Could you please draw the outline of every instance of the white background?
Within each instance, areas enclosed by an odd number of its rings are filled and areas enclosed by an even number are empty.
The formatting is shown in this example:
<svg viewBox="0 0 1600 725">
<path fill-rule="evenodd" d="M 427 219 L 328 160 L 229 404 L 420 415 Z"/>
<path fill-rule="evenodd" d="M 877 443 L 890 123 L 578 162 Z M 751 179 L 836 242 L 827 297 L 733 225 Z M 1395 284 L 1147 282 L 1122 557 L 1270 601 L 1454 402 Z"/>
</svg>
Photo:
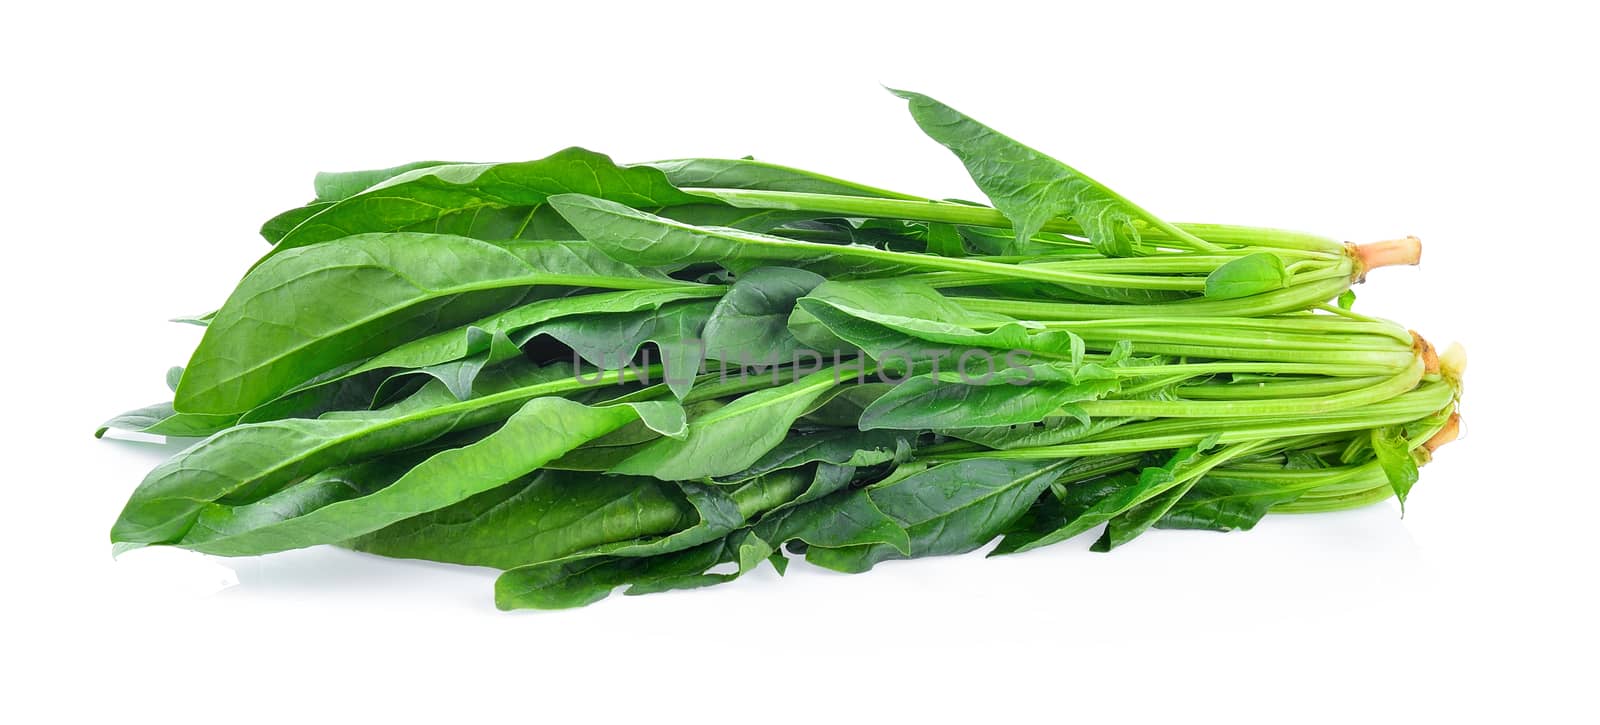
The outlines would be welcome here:
<svg viewBox="0 0 1600 725">
<path fill-rule="evenodd" d="M 423 719 L 571 722 L 623 715 L 655 721 L 941 719 L 994 722 L 1030 715 L 1058 720 L 1313 721 L 1491 718 L 1568 721 L 1594 715 L 1596 446 L 1592 434 L 1596 250 L 1595 53 L 1590 13 L 1524 1 L 1502 6 L 1134 4 L 1125 8 L 987 1 L 944 5 L 847 3 L 531 7 L 374 5 L 58 3 L 6 10 L 2 33 L 5 380 L 3 709 L 39 722 L 81 715 L 132 722 Z M 95 423 L 164 396 L 163 371 L 184 361 L 201 330 L 163 320 L 214 308 L 264 246 L 254 229 L 272 213 L 307 200 L 314 170 L 379 167 L 416 159 L 515 160 L 579 144 L 624 159 L 749 155 L 930 196 L 976 196 L 955 159 L 921 135 L 882 84 L 924 91 L 1076 166 L 1169 219 L 1286 226 L 1361 242 L 1414 233 L 1426 242 L 1423 267 L 1374 272 L 1356 309 L 1401 320 L 1441 344 L 1458 339 L 1472 351 L 1465 411 L 1469 434 L 1427 466 L 1403 521 L 1392 503 L 1335 516 L 1271 518 L 1250 534 L 1155 532 L 1109 556 L 1087 552 L 1088 537 L 1030 555 L 990 560 L 972 556 L 889 564 L 852 578 L 797 564 L 783 580 L 767 570 L 721 588 L 604 602 L 575 612 L 503 614 L 492 609 L 492 572 L 381 559 L 327 548 L 235 561 L 149 549 L 112 561 L 105 534 L 127 493 L 168 448 L 91 439 Z"/>
</svg>

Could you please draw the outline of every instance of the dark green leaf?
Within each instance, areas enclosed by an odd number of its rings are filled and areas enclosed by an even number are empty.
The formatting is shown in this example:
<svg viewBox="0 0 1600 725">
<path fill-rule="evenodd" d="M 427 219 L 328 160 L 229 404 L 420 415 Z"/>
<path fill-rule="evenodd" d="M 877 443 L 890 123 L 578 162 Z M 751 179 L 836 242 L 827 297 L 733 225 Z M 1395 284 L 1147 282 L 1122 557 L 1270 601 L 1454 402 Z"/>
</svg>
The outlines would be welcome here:
<svg viewBox="0 0 1600 725">
<path fill-rule="evenodd" d="M 351 548 L 392 557 L 412 558 L 505 569 L 561 559 L 603 545 L 671 533 L 695 524 L 698 514 L 677 485 L 646 477 L 609 476 L 546 470 L 522 481 L 481 493 L 448 507 L 407 519 L 346 543 Z"/>
<path fill-rule="evenodd" d="M 873 466 L 904 458 L 915 439 L 915 434 L 891 430 L 861 431 L 851 427 L 793 434 L 784 440 L 748 468 L 725 478 L 730 481 L 741 481 L 773 471 L 797 467 L 816 462 L 855 467 Z"/>
<path fill-rule="evenodd" d="M 1034 529 L 1008 532 L 992 554 L 1018 553 L 1064 541 L 1089 530 L 1183 483 L 1187 471 L 1204 461 L 1195 447 L 1179 450 L 1165 465 L 1147 467 L 1136 476 L 1121 474 L 1070 486 L 1053 519 L 1040 519 Z"/>
<path fill-rule="evenodd" d="M 519 332 L 516 340 L 520 345 L 540 334 L 551 336 L 572 348 L 579 357 L 604 369 L 615 369 L 627 364 L 645 343 L 654 343 L 661 354 L 665 381 L 674 394 L 681 399 L 689 392 L 702 365 L 705 348 L 701 336 L 712 313 L 713 302 L 688 301 L 665 305 L 658 309 L 627 313 L 590 314 L 564 316 Z"/>
<path fill-rule="evenodd" d="M 1022 515 L 1059 474 L 1064 462 L 1041 460 L 1013 460 L 978 458 L 946 463 L 866 489 L 876 507 L 906 530 L 910 537 L 909 557 L 964 553 L 979 548 L 1004 531 L 1009 524 Z M 833 548 L 814 547 L 808 550 L 807 561 L 841 571 L 864 571 L 883 560 L 906 556 L 887 544 Z"/>
<path fill-rule="evenodd" d="M 801 343 L 788 331 L 788 320 L 797 299 L 807 294 L 824 281 L 822 277 L 804 270 L 775 267 L 763 267 L 741 274 L 713 311 L 705 326 L 704 339 L 707 357 L 737 363 L 752 361 L 768 364 L 792 363 Z"/>
<path fill-rule="evenodd" d="M 1272 506 L 1294 500 L 1302 494 L 1303 490 L 1270 481 L 1230 477 L 1225 474 L 1213 473 L 1200 479 L 1155 525 L 1160 528 L 1213 530 L 1217 531 L 1248 530 L 1254 527 L 1268 512 Z"/>
</svg>

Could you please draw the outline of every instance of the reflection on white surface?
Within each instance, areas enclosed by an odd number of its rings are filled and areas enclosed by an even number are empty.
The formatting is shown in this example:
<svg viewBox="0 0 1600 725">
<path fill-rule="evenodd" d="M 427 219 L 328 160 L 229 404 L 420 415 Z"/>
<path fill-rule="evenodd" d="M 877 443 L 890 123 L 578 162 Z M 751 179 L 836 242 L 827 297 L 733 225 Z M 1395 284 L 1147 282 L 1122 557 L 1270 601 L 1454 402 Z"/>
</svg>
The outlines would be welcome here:
<svg viewBox="0 0 1600 725">
<path fill-rule="evenodd" d="M 221 559 L 173 547 L 157 546 L 125 551 L 116 556 L 112 569 L 115 586 L 125 594 L 153 600 L 186 600 L 207 597 L 240 584 L 236 571 Z"/>
</svg>

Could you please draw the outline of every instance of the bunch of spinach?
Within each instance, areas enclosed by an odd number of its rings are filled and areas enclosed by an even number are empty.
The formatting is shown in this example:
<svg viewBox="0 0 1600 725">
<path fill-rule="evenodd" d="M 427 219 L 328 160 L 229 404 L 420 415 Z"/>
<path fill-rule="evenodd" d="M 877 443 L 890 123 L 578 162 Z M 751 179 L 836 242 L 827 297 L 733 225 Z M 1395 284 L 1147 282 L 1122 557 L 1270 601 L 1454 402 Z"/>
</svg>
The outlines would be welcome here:
<svg viewBox="0 0 1600 725">
<path fill-rule="evenodd" d="M 317 175 L 315 200 L 270 219 L 260 232 L 273 245 L 216 312 L 187 320 L 206 328 L 187 365 L 168 373 L 174 399 L 117 416 L 102 427 L 201 439 L 148 473 L 111 529 L 117 546 L 169 545 L 239 557 L 329 543 L 381 555 L 501 568 L 495 602 L 505 609 L 587 605 L 623 586 L 632 595 L 726 582 L 768 561 L 781 574 L 791 555 L 837 571 L 862 572 L 885 560 L 967 552 L 1000 540 L 992 554 L 1019 553 L 1100 529 L 1094 548 L 1107 551 L 1153 528 L 1251 529 L 1266 513 L 1331 511 L 1408 494 L 1431 450 L 1454 435 L 1462 362 L 1396 324 L 1351 312 L 1351 284 L 1379 265 L 1416 262 L 1416 240 L 1358 246 L 1278 229 L 1169 223 L 1081 173 L 921 94 L 897 91 L 924 132 L 956 155 L 992 205 L 912 196 L 757 160 L 687 159 L 627 165 L 576 147 L 536 161 L 501 163 L 420 162 L 378 170 Z"/>
</svg>

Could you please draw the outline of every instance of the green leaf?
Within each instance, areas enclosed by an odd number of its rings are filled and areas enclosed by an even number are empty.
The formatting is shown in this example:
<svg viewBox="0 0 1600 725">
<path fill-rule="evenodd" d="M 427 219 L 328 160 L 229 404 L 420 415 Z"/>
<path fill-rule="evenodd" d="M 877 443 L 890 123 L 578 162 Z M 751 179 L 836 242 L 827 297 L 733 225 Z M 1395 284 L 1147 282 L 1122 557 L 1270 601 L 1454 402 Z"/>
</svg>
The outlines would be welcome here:
<svg viewBox="0 0 1600 725">
<path fill-rule="evenodd" d="M 1411 489 L 1419 477 L 1418 465 L 1410 450 L 1410 444 L 1404 436 L 1403 426 L 1389 426 L 1372 429 L 1370 436 L 1371 447 L 1380 465 L 1404 512 L 1405 501 Z"/>
<path fill-rule="evenodd" d="M 1111 519 L 1099 539 L 1091 547 L 1092 551 L 1107 552 L 1136 538 L 1161 520 L 1195 485 L 1195 479 L 1190 478 L 1145 500 Z"/>
<path fill-rule="evenodd" d="M 788 321 L 797 300 L 824 282 L 822 277 L 804 270 L 776 267 L 760 267 L 740 275 L 724 297 L 717 304 L 705 326 L 704 339 L 707 357 L 734 363 L 749 361 L 771 364 L 791 363 L 802 344 L 788 330 Z"/>
<path fill-rule="evenodd" d="M 783 441 L 795 420 L 807 410 L 816 398 L 837 384 L 835 370 L 825 369 L 780 386 L 744 395 L 729 404 L 689 422 L 687 436 L 681 440 L 663 439 L 650 444 L 612 469 L 612 473 L 650 475 L 666 480 L 689 480 L 730 475 L 746 469 Z"/>
<path fill-rule="evenodd" d="M 859 184 L 812 172 L 748 159 L 689 158 L 653 162 L 636 165 L 654 168 L 663 172 L 671 183 L 681 188 L 695 187 L 735 189 L 749 189 L 912 200 L 924 200 L 917 197 Z"/>
<path fill-rule="evenodd" d="M 355 195 L 370 188 L 375 185 L 406 173 L 421 169 L 450 165 L 463 165 L 457 162 L 427 160 L 408 163 L 388 168 L 342 172 L 319 172 L 314 176 L 315 202 L 336 202 Z"/>
<path fill-rule="evenodd" d="M 932 270 L 963 273 L 976 284 L 1013 278 L 1069 285 L 1104 280 L 1107 276 L 1036 265 L 1008 264 L 984 260 L 902 252 L 865 245 L 819 243 L 720 227 L 701 227 L 641 211 L 608 200 L 576 194 L 551 196 L 549 202 L 586 240 L 621 262 L 648 267 L 714 263 L 734 271 L 774 265 L 804 267 L 828 276 L 898 274 L 913 270 Z"/>
<path fill-rule="evenodd" d="M 727 494 L 712 486 L 688 483 L 680 484 L 700 519 L 691 526 L 663 537 L 597 546 L 562 559 L 513 568 L 503 573 L 496 584 L 497 600 L 503 608 L 580 606 L 605 597 L 616 587 L 630 583 L 629 595 L 708 585 L 732 580 L 746 570 L 745 566 L 731 574 L 708 575 L 704 572 L 717 564 L 741 560 L 747 537 L 734 532 L 757 514 L 797 500 L 796 496 L 814 489 L 806 486 L 807 478 L 793 471 L 753 480 Z M 764 558 L 773 553 L 768 548 L 758 555 Z"/>
<path fill-rule="evenodd" d="M 996 315 L 988 315 L 960 310 L 933 290 L 917 283 L 901 280 L 872 280 L 825 283 L 797 302 L 796 312 L 790 318 L 790 328 L 798 338 L 815 348 L 826 350 L 845 345 L 860 349 L 896 374 L 909 367 L 906 362 L 931 362 L 935 352 L 944 355 L 946 366 L 957 366 L 961 355 L 972 349 L 989 350 L 997 368 L 1015 367 L 1027 357 L 1012 351 L 1060 355 L 1070 352 L 1076 336 L 1064 330 L 1029 332 L 1021 323 Z M 972 362 L 978 376 L 986 367 L 980 362 Z"/>
<path fill-rule="evenodd" d="M 211 435 L 232 425 L 239 419 L 236 415 L 211 415 L 178 413 L 169 401 L 132 410 L 112 418 L 97 428 L 94 434 L 96 438 L 101 438 L 110 429 L 138 432 L 171 437 L 202 437 Z"/>
<path fill-rule="evenodd" d="M 953 225 L 940 223 L 929 223 L 926 237 L 928 253 L 952 257 L 962 257 L 967 256 L 964 240 L 959 228 Z"/>
<path fill-rule="evenodd" d="M 718 296 L 723 288 L 709 285 L 698 287 L 614 291 L 543 299 L 490 315 L 468 324 L 403 343 L 345 371 L 306 382 L 272 402 L 252 410 L 242 418 L 249 423 L 285 417 L 304 417 L 344 405 L 368 406 L 381 384 L 394 385 L 397 376 L 409 371 L 420 372 L 445 382 L 459 399 L 469 397 L 472 383 L 485 368 L 511 358 L 518 350 L 510 335 L 525 343 L 528 336 L 522 333 L 547 321 L 580 315 L 621 313 L 654 310 L 670 302 Z"/>
<path fill-rule="evenodd" d="M 909 101 L 911 115 L 926 134 L 954 153 L 964 164 L 975 183 L 1001 212 L 1013 222 L 1019 244 L 1031 238 L 1051 219 L 1062 215 L 1077 221 L 1097 250 L 1107 256 L 1133 256 L 1141 244 L 1140 225 L 1153 226 L 1187 241 L 1194 239 L 1076 170 L 1018 142 L 923 94 L 890 89 L 893 94 Z"/>
<path fill-rule="evenodd" d="M 847 375 L 851 370 L 849 365 L 842 363 L 839 367 L 842 380 L 851 383 L 835 388 L 817 399 L 813 408 L 804 415 L 802 420 L 808 424 L 858 430 L 860 417 L 868 405 L 892 388 L 892 384 L 884 382 L 864 382 L 865 375 L 858 376 L 859 380 L 851 380 Z"/>
<path fill-rule="evenodd" d="M 1284 288 L 1289 285 L 1289 276 L 1280 258 L 1276 255 L 1268 253 L 1254 253 L 1230 261 L 1212 271 L 1207 277 L 1205 283 L 1205 297 L 1213 299 L 1233 299 Z"/>
<path fill-rule="evenodd" d="M 665 382 L 680 400 L 689 392 L 702 365 L 705 349 L 700 337 L 715 304 L 707 300 L 669 304 L 653 311 L 565 316 L 519 332 L 516 342 L 523 345 L 537 335 L 548 335 L 571 347 L 579 357 L 604 369 L 620 368 L 631 360 L 645 343 L 654 343 L 661 354 Z"/>
<path fill-rule="evenodd" d="M 722 487 L 686 482 L 679 484 L 698 515 L 698 521 L 690 526 L 666 536 L 629 542 L 625 541 L 600 546 L 581 552 L 580 556 L 610 556 L 647 557 L 676 552 L 726 537 L 760 514 L 791 502 L 807 490 L 811 477 L 804 472 L 786 471 L 745 482 L 727 493 Z"/>
<path fill-rule="evenodd" d="M 1073 403 L 1098 399 L 1119 390 L 1119 381 L 1111 375 L 1085 375 L 1083 380 L 1068 383 L 1037 381 L 1030 383 L 968 384 L 959 373 L 942 373 L 916 376 L 906 380 L 872 403 L 862 414 L 860 426 L 863 430 L 883 428 L 909 430 L 1004 426 L 1038 422 L 1057 415 L 1078 416 L 1087 426 L 1088 420 Z M 980 367 L 973 375 L 986 374 Z"/>
<path fill-rule="evenodd" d="M 1030 530 L 1009 531 L 991 555 L 1024 552 L 1070 539 L 1170 490 L 1193 477 L 1184 475 L 1206 462 L 1198 450 L 1192 447 L 1179 450 L 1163 465 L 1144 468 L 1138 475 L 1120 474 L 1069 486 L 1060 506 L 1054 509 L 1054 516 L 1037 519 Z"/>
<path fill-rule="evenodd" d="M 877 465 L 906 458 L 916 435 L 902 431 L 888 430 L 862 431 L 851 427 L 809 432 L 788 437 L 746 469 L 725 477 L 726 481 L 741 481 L 775 471 L 819 462 L 844 466 L 861 467 Z"/>
<path fill-rule="evenodd" d="M 876 507 L 909 533 L 909 550 L 905 554 L 886 544 L 832 548 L 815 547 L 808 550 L 807 560 L 822 566 L 845 572 L 865 571 L 885 559 L 965 553 L 976 549 L 989 542 L 1026 511 L 1059 474 L 1065 463 L 1060 461 L 975 458 L 945 463 L 866 489 Z"/>
<path fill-rule="evenodd" d="M 522 366 L 506 369 L 474 399 L 458 402 L 441 383 L 430 384 L 399 403 L 381 410 L 334 413 L 315 419 L 289 419 L 237 425 L 206 438 L 155 467 L 134 492 L 112 530 L 113 542 L 166 543 L 182 538 L 206 504 L 226 499 L 230 503 L 247 503 L 268 496 L 296 480 L 330 467 L 420 445 L 450 433 L 502 421 L 532 398 L 580 390 L 584 386 L 573 379 L 570 366 L 553 366 L 538 371 Z"/>
<path fill-rule="evenodd" d="M 215 316 L 186 368 L 173 404 L 182 413 L 240 414 L 323 372 L 444 328 L 453 327 L 523 300 L 536 284 L 631 289 L 683 287 L 691 285 L 637 272 L 575 245 L 555 243 L 518 243 L 500 245 L 454 236 L 399 233 L 358 236 L 290 251 L 270 258 L 249 273 Z M 304 300 L 319 300 L 315 308 L 304 305 Z"/>
<path fill-rule="evenodd" d="M 504 569 L 561 559 L 602 545 L 666 534 L 694 525 L 698 515 L 677 484 L 646 477 L 608 476 L 545 469 L 526 479 L 475 495 L 451 506 L 410 518 L 345 543 L 351 548 L 375 554 Z"/>
<path fill-rule="evenodd" d="M 763 560 L 772 560 L 782 573 L 776 548 L 789 541 L 807 542 L 821 550 L 825 546 L 885 546 L 902 554 L 910 549 L 907 535 L 895 522 L 876 509 L 863 490 L 836 490 L 832 493 L 785 508 L 762 519 L 754 528 L 742 529 L 706 543 L 651 556 L 599 556 L 563 560 L 513 569 L 503 573 L 496 583 L 496 603 L 502 609 L 531 608 L 549 609 L 583 606 L 605 598 L 618 587 L 627 586 L 626 595 L 636 595 L 718 584 L 733 580 Z M 708 573 L 713 568 L 724 563 L 738 563 L 737 571 L 723 574 Z"/>
<path fill-rule="evenodd" d="M 463 231 L 477 224 L 475 215 L 510 209 L 507 221 L 528 217 L 553 194 L 580 193 L 649 208 L 705 202 L 675 189 L 660 171 L 646 167 L 619 167 L 602 154 L 571 147 L 540 160 L 497 164 L 449 164 L 418 168 L 387 178 L 360 192 L 341 199 L 299 223 L 277 243 L 276 252 L 361 233 L 407 231 Z"/>
<path fill-rule="evenodd" d="M 277 244 L 296 227 L 303 223 L 307 220 L 332 206 L 333 202 L 314 202 L 307 205 L 287 210 L 275 216 L 263 223 L 259 230 L 262 237 L 272 244 Z M 195 318 L 180 318 L 176 321 L 190 322 Z"/>
<path fill-rule="evenodd" d="M 1154 525 L 1158 528 L 1183 529 L 1199 529 L 1219 531 L 1250 530 L 1268 513 L 1272 506 L 1297 499 L 1304 493 L 1303 489 L 1288 487 L 1276 482 L 1234 477 L 1215 472 L 1202 478 Z"/>
<path fill-rule="evenodd" d="M 814 551 L 884 548 L 886 555 L 910 556 L 913 552 L 910 534 L 895 520 L 879 509 L 866 489 L 836 490 L 825 496 L 774 512 L 763 519 L 750 531 L 755 540 L 744 542 L 749 549 L 743 556 L 745 570 L 753 559 L 766 557 L 788 542 L 797 541 L 803 542 Z M 836 554 L 821 554 L 824 559 Z"/>
<path fill-rule="evenodd" d="M 196 315 L 189 315 L 172 318 L 168 321 L 178 323 L 204 327 L 208 326 L 216 314 L 216 310 L 207 313 Z"/>
<path fill-rule="evenodd" d="M 1033 423 L 990 427 L 958 427 L 941 429 L 940 433 L 990 448 L 1004 450 L 1064 444 L 1106 431 L 1133 420 L 1129 418 L 1097 417 L 1086 421 L 1080 417 L 1068 415 L 1050 416 Z"/>
<path fill-rule="evenodd" d="M 682 430 L 682 409 L 673 403 L 660 401 L 591 407 L 555 396 L 529 400 L 498 429 L 472 444 L 435 453 L 387 485 L 369 492 L 355 488 L 357 496 L 338 500 L 319 500 L 314 508 L 281 505 L 282 499 L 302 499 L 301 489 L 311 483 L 322 489 L 315 477 L 246 505 L 206 504 L 194 525 L 177 544 L 185 548 L 221 555 L 245 556 L 338 542 L 368 533 L 413 516 L 440 509 L 516 480 L 583 443 L 610 432 L 635 419 L 643 419 L 664 432 Z"/>
<path fill-rule="evenodd" d="M 541 609 L 559 609 L 583 606 L 605 599 L 619 586 L 630 586 L 627 594 L 640 594 L 711 585 L 730 581 L 739 574 L 711 574 L 705 573 L 719 564 L 738 560 L 738 549 L 725 538 L 685 550 L 654 557 L 599 557 L 517 568 L 503 573 L 495 582 L 495 599 L 497 607 L 503 610 L 528 608 Z"/>
<path fill-rule="evenodd" d="M 814 261 L 818 258 L 850 253 L 855 248 L 839 245 L 817 244 L 739 230 L 715 227 L 700 227 L 644 212 L 609 200 L 578 194 L 552 196 L 549 202 L 584 238 L 615 259 L 626 263 L 643 266 L 667 266 L 700 263 L 713 263 L 750 268 L 770 263 Z"/>
</svg>

